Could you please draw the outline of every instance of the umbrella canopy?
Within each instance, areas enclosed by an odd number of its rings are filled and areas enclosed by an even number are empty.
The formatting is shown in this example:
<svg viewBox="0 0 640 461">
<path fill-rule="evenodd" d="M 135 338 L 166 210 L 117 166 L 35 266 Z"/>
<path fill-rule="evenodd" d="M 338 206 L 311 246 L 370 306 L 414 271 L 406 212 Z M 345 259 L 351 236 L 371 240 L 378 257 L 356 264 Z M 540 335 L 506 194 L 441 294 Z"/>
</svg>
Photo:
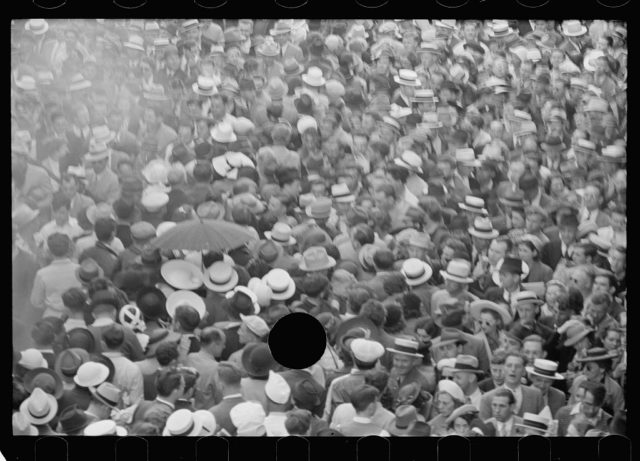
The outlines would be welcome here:
<svg viewBox="0 0 640 461">
<path fill-rule="evenodd" d="M 256 238 L 248 231 L 236 224 L 219 220 L 207 220 L 198 219 L 181 222 L 150 242 L 153 247 L 165 250 L 219 251 L 226 251 L 238 248 Z"/>
</svg>

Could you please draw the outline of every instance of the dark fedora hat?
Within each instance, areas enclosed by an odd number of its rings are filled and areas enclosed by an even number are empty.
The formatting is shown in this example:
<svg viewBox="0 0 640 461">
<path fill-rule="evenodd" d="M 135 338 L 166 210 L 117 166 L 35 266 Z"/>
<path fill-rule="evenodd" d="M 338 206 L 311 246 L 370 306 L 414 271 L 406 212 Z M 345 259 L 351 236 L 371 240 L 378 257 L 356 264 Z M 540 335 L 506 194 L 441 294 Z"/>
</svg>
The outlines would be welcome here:
<svg viewBox="0 0 640 461">
<path fill-rule="evenodd" d="M 269 347 L 267 343 L 253 343 L 246 346 L 242 354 L 242 365 L 250 377 L 257 378 L 265 378 L 269 376 L 269 371 L 275 368 L 276 364 Z"/>
<path fill-rule="evenodd" d="M 54 368 L 55 372 L 61 377 L 64 382 L 73 383 L 73 379 L 76 374 L 79 367 L 90 360 L 89 352 L 81 348 L 69 348 L 60 352 L 56 360 Z"/>
<path fill-rule="evenodd" d="M 83 350 L 89 353 L 93 353 L 95 350 L 95 339 L 91 331 L 85 328 L 75 328 L 71 330 L 66 333 L 66 344 L 68 348 L 78 348 Z"/>
<path fill-rule="evenodd" d="M 23 381 L 26 392 L 32 393 L 34 389 L 39 388 L 49 394 L 54 396 L 57 399 L 61 397 L 63 393 L 63 384 L 59 374 L 48 368 L 37 368 L 28 371 L 24 376 Z"/>
<path fill-rule="evenodd" d="M 136 300 L 136 304 L 143 314 L 146 319 L 157 319 L 166 315 L 166 297 L 162 291 L 154 287 L 144 287 L 138 291 L 138 294 Z"/>
<path fill-rule="evenodd" d="M 59 417 L 59 432 L 68 435 L 82 435 L 82 431 L 92 422 L 88 414 L 77 406 L 77 404 L 73 404 L 63 409 Z"/>
<path fill-rule="evenodd" d="M 511 274 L 522 275 L 522 260 L 518 258 L 515 258 L 507 256 L 504 259 L 502 264 L 500 268 L 500 272 L 513 273 Z"/>
<path fill-rule="evenodd" d="M 367 318 L 358 316 L 343 321 L 338 327 L 335 334 L 335 343 L 342 348 L 346 348 L 345 342 L 349 339 L 364 338 L 380 342 L 380 332 L 373 322 Z"/>
<path fill-rule="evenodd" d="M 309 409 L 314 409 L 318 407 L 323 403 L 325 395 L 325 391 L 323 387 L 312 378 L 306 378 L 308 379 L 303 379 L 296 383 L 292 388 L 292 397 L 295 404 L 299 407 Z"/>
</svg>

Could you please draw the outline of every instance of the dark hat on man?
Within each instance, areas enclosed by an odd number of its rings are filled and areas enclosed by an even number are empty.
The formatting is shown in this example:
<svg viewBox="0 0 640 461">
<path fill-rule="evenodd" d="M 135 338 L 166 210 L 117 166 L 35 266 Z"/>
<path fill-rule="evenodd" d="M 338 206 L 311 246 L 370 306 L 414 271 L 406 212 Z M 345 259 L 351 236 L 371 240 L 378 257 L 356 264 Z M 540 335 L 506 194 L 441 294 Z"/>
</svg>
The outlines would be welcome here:
<svg viewBox="0 0 640 461">
<path fill-rule="evenodd" d="M 530 174 L 524 174 L 519 181 L 519 188 L 523 191 L 528 191 L 537 189 L 539 186 L 539 181 L 534 175 Z"/>
<path fill-rule="evenodd" d="M 61 432 L 67 435 L 81 435 L 82 431 L 90 424 L 91 420 L 87 413 L 78 407 L 77 404 L 73 404 L 62 410 L 62 411 L 59 417 L 59 427 Z"/>
<path fill-rule="evenodd" d="M 522 260 L 518 258 L 515 258 L 507 256 L 504 259 L 502 264 L 500 268 L 500 272 L 504 272 L 518 275 L 522 275 Z"/>
<path fill-rule="evenodd" d="M 61 351 L 56 360 L 54 368 L 57 375 L 60 376 L 63 381 L 69 383 L 73 383 L 73 379 L 75 376 L 79 367 L 90 360 L 89 352 L 84 349 L 71 347 Z"/>
<path fill-rule="evenodd" d="M 246 346 L 243 351 L 241 360 L 244 368 L 250 377 L 257 378 L 265 378 L 269 376 L 269 371 L 275 368 L 276 364 L 269 347 L 267 343 L 253 343 Z"/>
<path fill-rule="evenodd" d="M 463 320 L 465 313 L 463 309 L 454 309 L 446 314 L 442 319 L 441 322 L 442 327 L 449 328 L 455 328 L 460 329 L 462 325 Z"/>
<path fill-rule="evenodd" d="M 511 190 L 506 191 L 503 196 L 499 199 L 502 204 L 509 207 L 514 208 L 524 208 L 524 192 L 519 189 L 515 191 Z"/>
<path fill-rule="evenodd" d="M 88 353 L 94 352 L 95 348 L 95 339 L 92 333 L 88 329 L 79 327 L 81 328 L 75 328 L 67 332 L 65 342 L 68 348 L 77 348 L 85 351 Z"/>
<path fill-rule="evenodd" d="M 163 292 L 157 288 L 153 287 L 144 287 L 139 290 L 136 300 L 136 304 L 143 314 L 146 319 L 157 319 L 166 315 L 166 298 Z"/>
<path fill-rule="evenodd" d="M 48 368 L 36 368 L 28 371 L 24 376 L 23 381 L 26 392 L 32 393 L 35 388 L 39 388 L 58 399 L 63 395 L 63 384 L 59 375 L 54 371 Z"/>
</svg>

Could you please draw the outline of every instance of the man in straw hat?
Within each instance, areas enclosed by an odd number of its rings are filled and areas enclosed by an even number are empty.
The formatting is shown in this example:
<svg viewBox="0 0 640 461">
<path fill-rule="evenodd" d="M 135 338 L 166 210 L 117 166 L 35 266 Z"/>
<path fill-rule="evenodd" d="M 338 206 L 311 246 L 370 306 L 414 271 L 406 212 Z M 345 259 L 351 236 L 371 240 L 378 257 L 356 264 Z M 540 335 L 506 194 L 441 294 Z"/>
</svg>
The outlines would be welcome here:
<svg viewBox="0 0 640 461">
<path fill-rule="evenodd" d="M 423 354 L 418 352 L 419 343 L 410 338 L 395 337 L 393 347 L 387 347 L 387 351 L 392 354 L 392 364 L 390 371 L 388 386 L 388 390 L 394 402 L 397 400 L 400 389 L 405 386 L 415 382 L 423 392 L 427 392 L 430 387 L 430 384 L 426 377 L 420 372 L 418 367 L 422 364 Z"/>
<path fill-rule="evenodd" d="M 444 280 L 444 288 L 437 291 L 433 294 L 431 301 L 431 310 L 430 315 L 434 317 L 442 314 L 440 311 L 440 305 L 447 299 L 454 298 L 463 303 L 474 301 L 477 297 L 468 292 L 468 286 L 474 281 L 471 277 L 471 265 L 467 260 L 455 258 L 448 262 L 446 270 L 441 270 L 440 274 Z"/>
<path fill-rule="evenodd" d="M 557 373 L 558 363 L 553 361 L 540 358 L 536 358 L 531 367 L 527 365 L 526 370 L 533 386 L 540 390 L 543 396 L 543 401 L 545 405 L 543 412 L 546 410 L 551 418 L 555 417 L 558 410 L 566 404 L 566 397 L 564 392 L 552 386 L 556 381 L 560 381 L 566 379 L 561 374 Z"/>
<path fill-rule="evenodd" d="M 462 389 L 470 403 L 476 407 L 479 411 L 482 392 L 478 386 L 478 382 L 482 377 L 484 372 L 478 368 L 478 361 L 476 357 L 462 354 L 457 356 L 454 367 L 451 371 L 452 371 L 454 377 L 454 381 Z"/>
</svg>

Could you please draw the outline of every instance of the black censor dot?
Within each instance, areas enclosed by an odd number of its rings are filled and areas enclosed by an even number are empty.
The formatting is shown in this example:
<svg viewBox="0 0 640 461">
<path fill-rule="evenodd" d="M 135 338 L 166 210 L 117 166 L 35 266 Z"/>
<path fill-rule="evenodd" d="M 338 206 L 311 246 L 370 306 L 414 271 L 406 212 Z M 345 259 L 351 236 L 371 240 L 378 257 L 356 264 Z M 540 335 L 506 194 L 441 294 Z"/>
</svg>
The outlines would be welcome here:
<svg viewBox="0 0 640 461">
<path fill-rule="evenodd" d="M 300 369 L 308 368 L 319 361 L 325 351 L 326 343 L 326 336 L 324 328 L 316 318 L 306 313 L 291 313 L 280 319 L 271 330 L 268 341 L 271 352 L 276 361 L 287 368 Z"/>
</svg>

